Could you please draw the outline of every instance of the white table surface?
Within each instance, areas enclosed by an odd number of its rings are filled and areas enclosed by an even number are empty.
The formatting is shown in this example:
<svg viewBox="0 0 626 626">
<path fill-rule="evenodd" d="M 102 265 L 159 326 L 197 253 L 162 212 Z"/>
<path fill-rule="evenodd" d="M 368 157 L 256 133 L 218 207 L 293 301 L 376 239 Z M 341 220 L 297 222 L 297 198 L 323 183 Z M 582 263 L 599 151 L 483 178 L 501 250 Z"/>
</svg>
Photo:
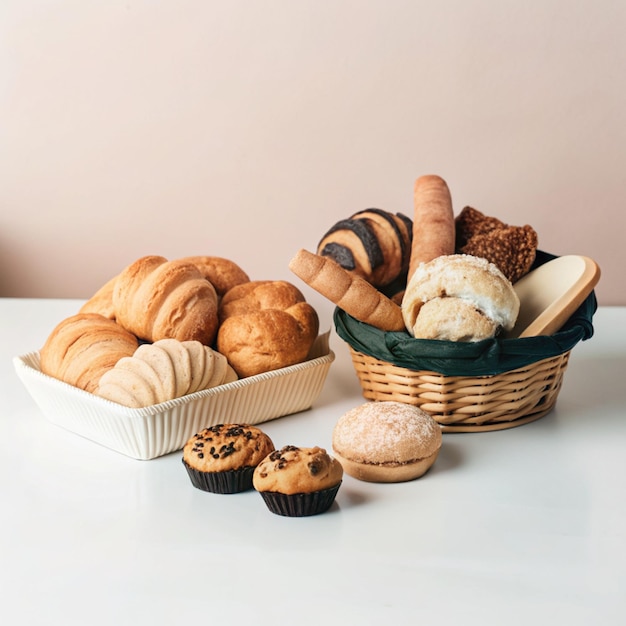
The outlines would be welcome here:
<svg viewBox="0 0 626 626">
<path fill-rule="evenodd" d="M 177 452 L 151 461 L 137 461 L 93 443 L 46 421 L 13 371 L 12 357 L 38 349 L 56 323 L 78 309 L 80 300 L 0 299 L 0 619 L 0 624 L 291 624 L 463 624 L 558 624 L 626 624 L 626 307 L 601 308 L 594 317 L 595 336 L 574 348 L 555 410 L 535 423 L 504 431 L 446 435 L 436 465 L 422 479 L 402 484 L 368 484 L 346 476 L 332 509 L 323 515 L 297 519 L 272 515 L 255 491 L 222 497 L 192 488 Z M 345 346 L 333 333 L 330 343 L 337 356 L 319 399 L 311 410 L 262 424 L 276 444 L 330 446 L 333 425 L 342 413 L 364 401 Z"/>
</svg>

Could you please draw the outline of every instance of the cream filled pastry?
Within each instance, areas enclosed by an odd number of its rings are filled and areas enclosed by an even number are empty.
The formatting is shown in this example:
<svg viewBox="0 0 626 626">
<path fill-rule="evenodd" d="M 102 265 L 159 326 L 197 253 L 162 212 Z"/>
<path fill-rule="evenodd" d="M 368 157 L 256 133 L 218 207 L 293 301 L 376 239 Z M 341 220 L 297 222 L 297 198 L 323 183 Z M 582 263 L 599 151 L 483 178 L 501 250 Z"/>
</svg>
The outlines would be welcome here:
<svg viewBox="0 0 626 626">
<path fill-rule="evenodd" d="M 439 453 L 442 443 L 442 436 L 440 427 L 434 419 L 418 407 L 394 401 L 369 402 L 352 409 L 340 417 L 333 431 L 332 444 L 334 453 L 346 473 L 360 480 L 372 482 L 402 482 L 412 480 L 421 476 L 433 465 Z"/>
<path fill-rule="evenodd" d="M 407 286 L 402 302 L 402 314 L 408 333 L 417 338 L 456 341 L 477 341 L 494 337 L 500 329 L 511 330 L 518 316 L 520 303 L 511 283 L 495 265 L 483 258 L 462 254 L 440 256 L 418 266 Z"/>
</svg>

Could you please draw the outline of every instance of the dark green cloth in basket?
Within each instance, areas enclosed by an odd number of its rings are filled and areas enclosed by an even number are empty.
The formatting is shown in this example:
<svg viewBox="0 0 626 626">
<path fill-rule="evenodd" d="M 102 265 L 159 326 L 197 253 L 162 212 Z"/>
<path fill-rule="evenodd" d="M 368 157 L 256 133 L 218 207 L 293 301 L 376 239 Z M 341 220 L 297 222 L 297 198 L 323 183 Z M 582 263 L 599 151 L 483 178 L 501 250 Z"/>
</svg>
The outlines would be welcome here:
<svg viewBox="0 0 626 626">
<path fill-rule="evenodd" d="M 572 349 L 579 341 L 589 339 L 593 334 L 593 316 L 597 309 L 596 292 L 592 292 L 565 324 L 562 329 L 553 335 L 515 339 L 490 339 L 472 343 L 414 339 L 406 332 L 384 332 L 356 320 L 339 308 L 334 311 L 334 321 L 337 334 L 354 349 L 382 361 L 413 370 L 434 371 L 446 376 L 478 376 L 495 375 L 523 367 L 544 359 L 562 354 Z M 538 250 L 534 268 L 556 257 Z"/>
</svg>

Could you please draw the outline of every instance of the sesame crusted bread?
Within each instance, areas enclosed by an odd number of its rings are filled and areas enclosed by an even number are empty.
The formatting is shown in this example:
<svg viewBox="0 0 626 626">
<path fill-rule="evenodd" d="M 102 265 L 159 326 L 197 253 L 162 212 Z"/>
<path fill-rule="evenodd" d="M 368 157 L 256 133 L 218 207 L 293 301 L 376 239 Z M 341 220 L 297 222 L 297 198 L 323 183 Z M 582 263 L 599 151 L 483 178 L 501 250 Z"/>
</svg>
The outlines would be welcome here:
<svg viewBox="0 0 626 626">
<path fill-rule="evenodd" d="M 438 456 L 442 441 L 441 429 L 433 418 L 416 406 L 392 401 L 369 402 L 354 408 L 343 415 L 334 427 L 332 443 L 334 454 L 341 463 L 346 473 L 358 479 L 373 482 L 402 482 L 420 477 L 432 466 Z"/>
<path fill-rule="evenodd" d="M 496 265 L 513 284 L 529 271 L 535 259 L 538 243 L 538 237 L 536 232 L 530 225 L 518 226 L 512 226 L 504 223 L 496 218 L 487 216 L 475 209 L 466 205 L 455 219 L 456 243 L 456 252 L 485 258 Z"/>
<path fill-rule="evenodd" d="M 404 330 L 404 323 L 400 306 L 390 299 L 365 279 L 348 271 L 330 257 L 312 253 L 304 249 L 300 249 L 289 263 L 290 270 L 307 284 L 354 318 L 384 331 L 395 331 Z"/>
</svg>

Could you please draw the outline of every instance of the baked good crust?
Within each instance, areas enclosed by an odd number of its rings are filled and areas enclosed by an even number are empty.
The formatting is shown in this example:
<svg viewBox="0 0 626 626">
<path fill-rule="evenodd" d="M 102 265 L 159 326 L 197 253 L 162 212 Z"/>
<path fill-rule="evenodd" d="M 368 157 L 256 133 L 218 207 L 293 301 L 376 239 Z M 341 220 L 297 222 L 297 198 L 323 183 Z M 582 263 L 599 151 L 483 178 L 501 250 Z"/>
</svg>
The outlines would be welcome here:
<svg viewBox="0 0 626 626">
<path fill-rule="evenodd" d="M 232 260 L 216 256 L 197 255 L 180 258 L 179 261 L 191 263 L 197 267 L 205 278 L 213 285 L 218 296 L 221 297 L 231 289 L 238 285 L 249 281 L 250 279 L 247 273 L 237 264 Z"/>
<path fill-rule="evenodd" d="M 301 249 L 292 259 L 289 264 L 289 269 L 311 287 L 359 321 L 369 324 L 383 331 L 395 331 L 404 330 L 404 324 L 400 306 L 395 303 L 363 278 L 347 271 L 332 258 L 323 256 Z"/>
<path fill-rule="evenodd" d="M 530 270 L 535 259 L 538 243 L 538 236 L 536 232 L 530 225 L 518 226 L 509 225 L 494 217 L 487 216 L 470 206 L 465 206 L 455 220 L 456 252 L 485 258 L 496 265 L 513 284 Z"/>
<path fill-rule="evenodd" d="M 477 341 L 492 337 L 496 334 L 498 327 L 497 323 L 477 309 L 474 304 L 461 298 L 449 297 L 439 297 L 422 304 L 412 330 L 414 336 L 423 339 L 434 339 L 450 341 Z"/>
<path fill-rule="evenodd" d="M 346 458 L 334 451 L 334 455 L 342 465 L 346 473 L 353 477 L 366 482 L 382 482 L 380 483 L 404 482 L 411 481 L 424 475 L 434 463 L 440 450 L 438 450 L 427 457 L 410 463 L 398 464 L 384 464 L 386 463 L 374 464 L 354 461 Z"/>
<path fill-rule="evenodd" d="M 334 428 L 332 438 L 333 453 L 342 464 L 346 473 L 361 480 L 376 482 L 402 482 L 422 476 L 432 465 L 438 456 L 442 441 L 441 429 L 434 419 L 418 407 L 394 401 L 368 402 L 352 409 L 340 417 Z"/>
<path fill-rule="evenodd" d="M 117 322 L 141 339 L 153 342 L 165 338 L 174 338 L 180 341 L 195 340 L 210 346 L 214 341 L 218 325 L 218 301 L 215 289 L 194 264 L 183 261 L 170 261 L 160 256 L 147 256 L 136 260 L 122 271 L 115 282 L 113 293 L 113 303 Z"/>
<path fill-rule="evenodd" d="M 414 329 L 423 304 L 437 298 L 458 298 L 472 305 L 474 309 L 494 322 L 494 330 L 500 327 L 508 330 L 514 326 L 519 310 L 519 299 L 510 282 L 495 265 L 483 258 L 460 254 L 437 257 L 430 262 L 419 265 L 406 288 L 402 303 L 402 314 L 407 329 L 414 337 L 422 338 Z M 458 336 L 467 336 L 469 341 L 477 340 L 472 334 L 471 326 L 473 319 L 460 317 L 458 321 L 459 328 L 455 331 Z M 429 329 L 428 338 L 437 338 L 436 329 Z M 480 339 L 487 338 L 481 334 Z"/>
<path fill-rule="evenodd" d="M 223 297 L 220 307 L 220 324 L 217 335 L 217 350 L 224 355 L 239 377 L 246 377 L 304 362 L 319 331 L 319 319 L 317 313 L 296 287 L 285 281 L 253 281 L 234 287 Z"/>
<path fill-rule="evenodd" d="M 118 360 L 126 356 L 131 356 L 138 347 L 137 338 L 114 321 L 96 313 L 79 313 L 63 320 L 53 329 L 40 350 L 40 367 L 42 372 L 91 393 L 95 391 L 102 376 L 113 367 Z"/>
<path fill-rule="evenodd" d="M 204 429 L 189 439 L 183 449 L 183 460 L 188 466 L 197 471 L 208 472 L 220 472 L 236 470 L 246 467 L 255 467 L 268 455 L 274 450 L 274 445 L 270 437 L 262 430 L 254 426 L 243 424 L 219 424 Z"/>
<path fill-rule="evenodd" d="M 343 467 L 337 460 L 329 455 L 324 448 L 316 447 L 300 447 L 288 445 L 269 454 L 255 469 L 253 480 L 253 487 L 260 492 L 275 492 L 288 495 L 316 492 L 336 486 L 341 482 L 343 475 Z"/>
</svg>

